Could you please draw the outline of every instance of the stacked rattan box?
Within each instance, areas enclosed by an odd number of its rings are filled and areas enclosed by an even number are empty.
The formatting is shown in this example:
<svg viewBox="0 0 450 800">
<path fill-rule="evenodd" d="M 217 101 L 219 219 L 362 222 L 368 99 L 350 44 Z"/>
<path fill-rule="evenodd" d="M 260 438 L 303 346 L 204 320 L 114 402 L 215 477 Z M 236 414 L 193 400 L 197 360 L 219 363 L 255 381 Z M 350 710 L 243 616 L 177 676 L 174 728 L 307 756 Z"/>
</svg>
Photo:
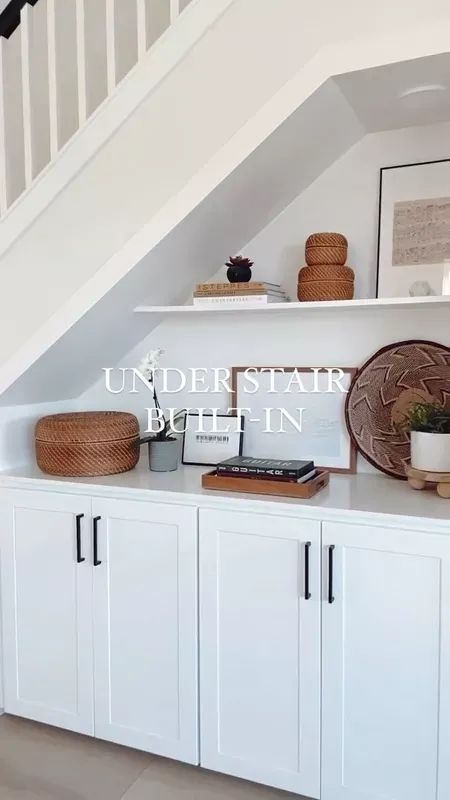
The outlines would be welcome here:
<svg viewBox="0 0 450 800">
<path fill-rule="evenodd" d="M 106 475 L 125 472 L 134 468 L 139 460 L 139 423 L 134 415 L 126 412 L 96 411 L 50 415 L 42 418 L 37 422 L 35 433 L 36 458 L 39 468 L 46 473 L 60 476 L 81 477 Z"/>
<path fill-rule="evenodd" d="M 346 237 L 338 233 L 317 233 L 309 236 L 306 242 L 305 254 L 307 265 L 300 269 L 298 279 L 298 300 L 303 301 L 328 301 L 353 299 L 354 293 L 354 271 L 346 265 L 348 250 L 348 243 Z"/>
</svg>

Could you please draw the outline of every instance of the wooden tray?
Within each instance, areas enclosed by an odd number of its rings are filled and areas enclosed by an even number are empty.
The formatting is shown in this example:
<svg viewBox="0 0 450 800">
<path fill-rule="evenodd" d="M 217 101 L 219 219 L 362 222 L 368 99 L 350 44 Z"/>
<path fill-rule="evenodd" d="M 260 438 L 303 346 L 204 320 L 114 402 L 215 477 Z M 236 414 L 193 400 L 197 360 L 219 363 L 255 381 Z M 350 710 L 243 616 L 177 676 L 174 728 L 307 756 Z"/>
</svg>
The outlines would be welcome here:
<svg viewBox="0 0 450 800">
<path fill-rule="evenodd" d="M 241 492 L 254 494 L 273 495 L 305 499 L 309 499 L 329 484 L 330 472 L 323 470 L 318 470 L 317 476 L 302 484 L 291 482 L 236 477 L 219 475 L 214 471 L 202 474 L 202 487 L 206 489 Z"/>
</svg>

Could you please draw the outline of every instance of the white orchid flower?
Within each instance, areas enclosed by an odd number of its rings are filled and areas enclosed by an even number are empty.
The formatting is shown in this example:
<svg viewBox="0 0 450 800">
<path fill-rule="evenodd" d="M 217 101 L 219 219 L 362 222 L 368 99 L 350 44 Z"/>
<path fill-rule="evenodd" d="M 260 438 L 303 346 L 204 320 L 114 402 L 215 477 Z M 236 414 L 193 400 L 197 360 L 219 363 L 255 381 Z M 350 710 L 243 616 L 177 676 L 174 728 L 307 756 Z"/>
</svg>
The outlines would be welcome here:
<svg viewBox="0 0 450 800">
<path fill-rule="evenodd" d="M 138 367 L 138 369 L 141 373 L 148 381 L 153 382 L 154 378 L 154 373 L 158 367 L 159 361 L 164 352 L 162 349 L 158 348 L 147 353 L 142 359 Z"/>
</svg>

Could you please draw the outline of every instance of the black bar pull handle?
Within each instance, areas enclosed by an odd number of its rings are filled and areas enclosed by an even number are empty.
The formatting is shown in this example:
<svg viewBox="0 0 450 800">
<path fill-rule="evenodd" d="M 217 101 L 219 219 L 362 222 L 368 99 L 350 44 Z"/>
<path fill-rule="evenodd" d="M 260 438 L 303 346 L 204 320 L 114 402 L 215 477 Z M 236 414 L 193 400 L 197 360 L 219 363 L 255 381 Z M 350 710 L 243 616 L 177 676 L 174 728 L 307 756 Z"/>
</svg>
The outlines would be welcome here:
<svg viewBox="0 0 450 800">
<path fill-rule="evenodd" d="M 330 545 L 328 549 L 328 603 L 330 604 L 334 603 L 335 599 L 333 592 L 333 560 L 335 545 Z"/>
<path fill-rule="evenodd" d="M 102 562 L 98 558 L 98 524 L 101 519 L 101 515 L 93 518 L 93 566 L 99 566 Z"/>
<path fill-rule="evenodd" d="M 84 513 L 76 515 L 76 542 L 77 560 L 78 565 L 86 560 L 81 554 L 81 520 L 85 517 Z"/>
<path fill-rule="evenodd" d="M 304 566 L 304 594 L 305 600 L 311 599 L 311 595 L 309 582 L 310 562 L 310 554 L 311 542 L 309 541 L 305 543 Z"/>
</svg>

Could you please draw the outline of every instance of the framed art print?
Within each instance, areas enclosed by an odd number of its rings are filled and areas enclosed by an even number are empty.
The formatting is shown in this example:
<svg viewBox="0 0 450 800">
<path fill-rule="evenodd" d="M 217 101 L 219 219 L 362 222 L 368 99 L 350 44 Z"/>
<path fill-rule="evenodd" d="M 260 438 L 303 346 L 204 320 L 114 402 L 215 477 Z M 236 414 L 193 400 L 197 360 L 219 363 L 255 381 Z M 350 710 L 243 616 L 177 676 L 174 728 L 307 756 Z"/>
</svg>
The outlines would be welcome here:
<svg viewBox="0 0 450 800">
<path fill-rule="evenodd" d="M 185 418 L 182 454 L 182 463 L 186 465 L 215 466 L 222 461 L 242 454 L 244 418 L 240 416 L 225 414 L 208 414 L 186 413 Z"/>
<path fill-rule="evenodd" d="M 383 168 L 380 172 L 377 297 L 439 296 L 450 292 L 450 159 Z"/>
<path fill-rule="evenodd" d="M 230 406 L 245 415 L 245 440 L 242 454 L 249 457 L 288 460 L 314 460 L 316 467 L 335 472 L 355 473 L 356 469 L 356 450 L 347 431 L 345 419 L 345 401 L 355 370 L 351 368 L 316 369 L 299 367 L 233 367 L 232 372 L 232 394 Z M 341 373 L 341 390 L 329 392 L 329 372 Z M 289 423 L 289 419 L 298 417 L 301 408 L 301 431 Z M 269 409 L 272 423 L 269 431 L 267 423 L 267 409 Z M 247 370 L 252 372 L 251 387 L 248 380 Z M 287 420 L 286 424 L 280 424 L 280 420 Z"/>
</svg>

